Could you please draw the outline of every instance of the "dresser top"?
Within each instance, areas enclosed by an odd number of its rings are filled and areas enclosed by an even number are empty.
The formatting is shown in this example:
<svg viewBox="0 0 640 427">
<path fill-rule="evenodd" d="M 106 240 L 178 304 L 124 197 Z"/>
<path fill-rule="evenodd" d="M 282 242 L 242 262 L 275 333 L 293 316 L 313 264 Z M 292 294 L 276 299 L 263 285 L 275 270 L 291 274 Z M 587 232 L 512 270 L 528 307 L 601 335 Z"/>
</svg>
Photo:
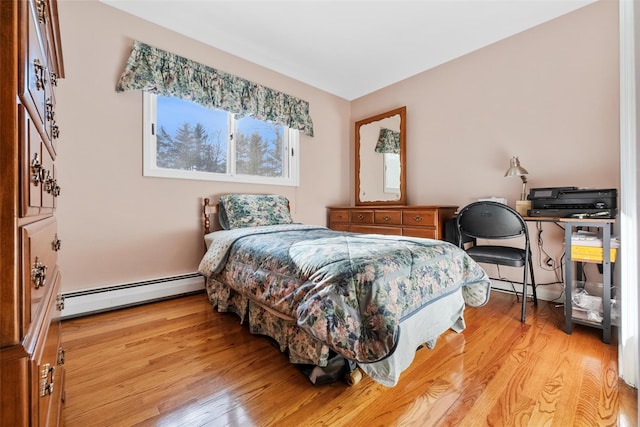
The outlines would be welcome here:
<svg viewBox="0 0 640 427">
<path fill-rule="evenodd" d="M 387 210 L 410 209 L 456 209 L 459 207 L 455 205 L 343 205 L 341 206 L 328 206 L 327 209 L 364 209 Z"/>
</svg>

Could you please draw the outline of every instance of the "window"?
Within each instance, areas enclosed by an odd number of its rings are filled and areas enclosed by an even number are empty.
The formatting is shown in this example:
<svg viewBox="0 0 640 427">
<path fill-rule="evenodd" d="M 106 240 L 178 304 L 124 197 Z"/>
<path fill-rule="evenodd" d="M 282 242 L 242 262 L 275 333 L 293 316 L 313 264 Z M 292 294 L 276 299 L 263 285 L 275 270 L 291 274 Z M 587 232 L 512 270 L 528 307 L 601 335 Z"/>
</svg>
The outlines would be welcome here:
<svg viewBox="0 0 640 427">
<path fill-rule="evenodd" d="M 176 97 L 157 96 L 148 92 L 143 92 L 144 126 L 144 175 L 149 176 L 220 181 L 298 186 L 298 131 L 282 126 L 248 117 L 239 118 L 223 110 L 213 110 Z"/>
</svg>

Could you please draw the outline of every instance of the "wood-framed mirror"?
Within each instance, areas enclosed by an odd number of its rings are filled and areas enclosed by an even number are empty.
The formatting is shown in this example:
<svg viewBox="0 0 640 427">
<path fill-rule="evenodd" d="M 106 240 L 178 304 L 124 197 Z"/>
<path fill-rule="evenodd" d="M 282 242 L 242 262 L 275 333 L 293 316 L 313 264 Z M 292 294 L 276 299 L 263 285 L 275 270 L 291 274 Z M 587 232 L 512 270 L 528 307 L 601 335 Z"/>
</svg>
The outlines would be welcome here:
<svg viewBox="0 0 640 427">
<path fill-rule="evenodd" d="M 355 205 L 406 205 L 406 107 L 401 107 L 355 122 Z"/>
</svg>

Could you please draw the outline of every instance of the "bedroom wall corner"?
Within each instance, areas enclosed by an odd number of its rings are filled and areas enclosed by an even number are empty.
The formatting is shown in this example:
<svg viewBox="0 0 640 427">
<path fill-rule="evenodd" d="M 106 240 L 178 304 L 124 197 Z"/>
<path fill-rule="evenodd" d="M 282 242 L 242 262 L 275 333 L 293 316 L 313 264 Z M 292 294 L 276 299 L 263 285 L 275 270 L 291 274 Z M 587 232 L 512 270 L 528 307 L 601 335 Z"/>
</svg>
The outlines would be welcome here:
<svg viewBox="0 0 640 427">
<path fill-rule="evenodd" d="M 66 79 L 59 80 L 56 118 L 61 127 L 58 183 L 63 187 L 58 202 L 59 234 L 64 243 L 59 255 L 60 267 L 65 278 L 63 292 L 106 287 L 122 283 L 134 283 L 194 273 L 203 254 L 201 199 L 232 192 L 283 194 L 290 199 L 294 221 L 326 225 L 326 205 L 348 202 L 351 190 L 344 184 L 350 177 L 349 131 L 350 103 L 345 100 L 127 14 L 95 0 L 59 2 Z M 138 92 L 115 93 L 115 86 L 129 54 L 134 39 L 144 42 L 309 101 L 316 137 L 300 136 L 301 171 L 299 187 L 253 185 L 142 177 L 142 94 Z"/>
</svg>

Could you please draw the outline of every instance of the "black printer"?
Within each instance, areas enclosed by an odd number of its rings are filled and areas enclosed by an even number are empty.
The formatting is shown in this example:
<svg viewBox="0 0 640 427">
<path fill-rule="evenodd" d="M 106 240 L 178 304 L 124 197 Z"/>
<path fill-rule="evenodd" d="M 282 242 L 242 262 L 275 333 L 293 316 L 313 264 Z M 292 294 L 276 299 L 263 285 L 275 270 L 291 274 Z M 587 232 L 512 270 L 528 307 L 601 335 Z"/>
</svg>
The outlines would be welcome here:
<svg viewBox="0 0 640 427">
<path fill-rule="evenodd" d="M 563 217 L 586 218 L 615 218 L 617 215 L 617 189 L 580 189 L 576 187 L 553 187 L 549 188 L 531 188 L 528 198 L 531 202 L 531 208 L 527 214 L 532 217 Z"/>
</svg>

